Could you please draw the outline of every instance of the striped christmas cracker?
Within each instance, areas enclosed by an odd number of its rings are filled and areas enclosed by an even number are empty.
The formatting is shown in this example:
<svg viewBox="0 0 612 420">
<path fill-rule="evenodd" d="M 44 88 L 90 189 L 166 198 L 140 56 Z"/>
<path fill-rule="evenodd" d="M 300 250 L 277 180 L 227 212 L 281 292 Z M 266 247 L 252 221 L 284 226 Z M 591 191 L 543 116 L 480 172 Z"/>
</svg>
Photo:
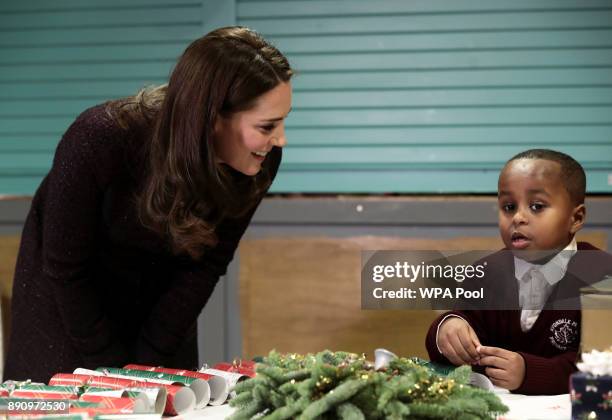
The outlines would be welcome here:
<svg viewBox="0 0 612 420">
<path fill-rule="evenodd" d="M 71 401 L 70 413 L 75 414 L 81 414 L 86 415 L 88 419 L 108 415 L 115 419 L 123 419 L 134 416 L 134 418 L 147 418 L 151 414 L 135 413 L 130 403 L 118 401 L 110 401 L 105 403 L 99 402 L 79 401 Z"/>
<path fill-rule="evenodd" d="M 235 398 L 235 393 L 233 389 L 238 382 L 249 378 L 248 376 L 241 373 L 211 368 L 203 368 L 198 372 L 205 374 L 207 374 L 221 377 L 228 382 L 228 386 L 230 390 L 230 396 Z"/>
<path fill-rule="evenodd" d="M 107 395 L 84 394 L 80 397 L 80 401 L 98 403 L 107 408 L 116 410 L 122 413 L 148 413 L 147 408 L 148 402 L 136 398 L 122 397 L 118 397 Z"/>
<path fill-rule="evenodd" d="M 132 388 L 126 388 L 127 396 L 138 395 L 147 399 L 151 412 L 162 414 L 164 411 L 167 399 L 167 392 L 166 388 L 162 387 L 136 387 Z"/>
<path fill-rule="evenodd" d="M 215 364 L 212 368 L 207 369 L 206 367 L 201 368 L 199 371 L 222 376 L 228 383 L 231 392 L 230 396 L 235 397 L 235 393 L 233 389 L 237 382 L 239 382 L 248 378 L 254 378 L 256 375 L 256 363 L 248 360 L 236 360 L 232 363 L 228 363 L 224 362 Z M 220 373 L 222 372 L 228 372 L 226 373 Z"/>
<path fill-rule="evenodd" d="M 195 406 L 195 394 L 190 388 L 186 387 L 181 384 L 177 385 L 170 381 L 151 378 L 140 378 L 132 376 L 128 376 L 84 369 L 79 368 L 75 370 L 74 374 L 89 375 L 93 377 L 90 380 L 90 385 L 96 385 L 105 386 L 105 383 L 111 383 L 114 381 L 119 381 L 126 384 L 123 388 L 145 387 L 146 388 L 166 388 L 167 396 L 164 414 L 171 415 L 178 415 L 193 410 Z"/>
<path fill-rule="evenodd" d="M 85 386 L 83 385 L 96 386 L 114 389 L 122 389 L 134 386 L 136 386 L 137 381 L 132 378 L 128 379 L 108 377 L 101 374 L 99 372 L 91 371 L 97 373 L 94 375 L 86 373 L 84 374 L 68 374 L 62 373 L 54 375 L 49 382 L 50 385 L 77 385 Z"/>
<path fill-rule="evenodd" d="M 96 401 L 97 397 L 120 398 L 128 398 L 134 400 L 134 413 L 163 413 L 166 400 L 166 392 L 164 388 L 136 388 L 114 389 L 90 387 L 81 395 L 80 400 L 85 401 Z"/>
<path fill-rule="evenodd" d="M 77 399 L 79 390 L 78 387 L 72 386 L 58 386 L 39 384 L 23 384 L 9 393 L 11 398 L 59 399 Z"/>
<path fill-rule="evenodd" d="M 124 365 L 124 369 L 145 371 L 162 373 L 197 379 L 204 380 L 208 383 L 210 390 L 210 398 L 207 404 L 214 405 L 221 405 L 226 401 L 229 393 L 229 383 L 224 379 L 217 376 L 209 375 L 194 371 L 150 366 L 134 364 Z"/>
<path fill-rule="evenodd" d="M 225 371 L 239 373 L 247 376 L 252 378 L 256 376 L 256 363 L 252 361 L 246 360 L 238 360 L 232 363 L 223 362 L 216 364 L 211 368 Z"/>
<path fill-rule="evenodd" d="M 84 413 L 76 413 L 72 414 L 59 414 L 35 416 L 36 420 L 91 420 L 90 416 Z"/>
<path fill-rule="evenodd" d="M 167 387 L 160 387 L 156 383 L 154 387 L 148 386 L 142 386 L 142 383 L 132 378 L 129 379 L 117 378 L 106 376 L 96 371 L 89 371 L 95 373 L 95 375 L 89 374 L 72 374 L 60 373 L 53 376 L 49 383 L 52 385 L 68 385 L 98 387 L 101 389 L 111 389 L 124 391 L 133 389 L 146 395 L 151 405 L 156 413 L 164 413 L 166 410 L 166 404 L 168 400 L 168 391 Z M 180 387 L 171 388 L 176 393 L 180 392 Z M 167 414 L 173 414 L 172 408 L 169 408 Z"/>
<path fill-rule="evenodd" d="M 60 386 L 71 386 L 69 385 L 78 386 L 82 386 L 87 385 L 90 377 L 89 375 L 78 375 L 63 373 L 59 373 L 52 376 L 49 382 L 49 385 Z"/>
<path fill-rule="evenodd" d="M 177 415 L 192 411 L 195 407 L 195 396 L 192 390 L 187 387 L 178 385 L 158 384 L 151 382 L 140 382 L 136 381 L 135 387 L 140 388 L 163 388 L 166 392 L 166 400 L 164 414 L 169 415 Z"/>
<path fill-rule="evenodd" d="M 210 400 L 210 387 L 207 381 L 202 379 L 159 372 L 133 369 L 126 369 L 101 367 L 97 369 L 98 371 L 107 372 L 114 375 L 123 375 L 127 377 L 132 377 L 168 381 L 171 383 L 179 383 L 189 387 L 194 393 L 196 397 L 196 408 L 199 409 L 205 407 Z"/>
</svg>

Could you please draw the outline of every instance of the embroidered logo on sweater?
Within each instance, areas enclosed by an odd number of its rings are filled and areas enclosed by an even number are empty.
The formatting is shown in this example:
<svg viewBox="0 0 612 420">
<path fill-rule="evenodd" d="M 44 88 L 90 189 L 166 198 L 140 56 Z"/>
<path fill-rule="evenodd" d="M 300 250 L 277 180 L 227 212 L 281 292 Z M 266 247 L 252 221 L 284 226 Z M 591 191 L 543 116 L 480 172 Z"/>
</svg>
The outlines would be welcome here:
<svg viewBox="0 0 612 420">
<path fill-rule="evenodd" d="M 550 338 L 551 344 L 560 350 L 567 350 L 568 346 L 577 341 L 578 326 L 577 322 L 573 320 L 565 318 L 561 318 L 554 322 L 550 328 L 551 334 Z"/>
</svg>

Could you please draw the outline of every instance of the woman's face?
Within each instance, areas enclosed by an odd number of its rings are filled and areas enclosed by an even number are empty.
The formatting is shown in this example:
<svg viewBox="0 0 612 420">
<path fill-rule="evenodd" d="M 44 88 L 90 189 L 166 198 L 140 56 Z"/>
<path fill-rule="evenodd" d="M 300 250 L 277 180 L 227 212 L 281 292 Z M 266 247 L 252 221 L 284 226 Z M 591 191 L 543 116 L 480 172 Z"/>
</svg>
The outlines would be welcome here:
<svg viewBox="0 0 612 420">
<path fill-rule="evenodd" d="M 281 147 L 286 146 L 285 128 L 284 121 L 291 109 L 291 82 L 281 82 L 276 87 L 257 98 L 254 106 L 248 110 L 237 112 L 227 117 L 219 117 L 215 125 L 215 145 L 218 160 L 228 165 L 239 172 L 252 176 L 258 173 L 267 155 L 274 146 Z"/>
</svg>

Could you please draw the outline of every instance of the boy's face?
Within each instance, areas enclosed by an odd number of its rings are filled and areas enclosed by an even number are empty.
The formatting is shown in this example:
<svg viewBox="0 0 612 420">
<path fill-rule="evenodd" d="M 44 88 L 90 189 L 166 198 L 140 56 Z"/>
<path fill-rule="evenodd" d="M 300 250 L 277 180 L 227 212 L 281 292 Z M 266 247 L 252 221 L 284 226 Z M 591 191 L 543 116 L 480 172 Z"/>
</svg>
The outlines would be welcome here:
<svg viewBox="0 0 612 420">
<path fill-rule="evenodd" d="M 523 259 L 536 260 L 544 257 L 567 246 L 573 236 L 583 226 L 585 213 L 584 205 L 574 205 L 562 181 L 560 163 L 542 159 L 518 159 L 506 164 L 500 175 L 498 185 L 499 225 L 501 236 L 505 246 Z"/>
</svg>

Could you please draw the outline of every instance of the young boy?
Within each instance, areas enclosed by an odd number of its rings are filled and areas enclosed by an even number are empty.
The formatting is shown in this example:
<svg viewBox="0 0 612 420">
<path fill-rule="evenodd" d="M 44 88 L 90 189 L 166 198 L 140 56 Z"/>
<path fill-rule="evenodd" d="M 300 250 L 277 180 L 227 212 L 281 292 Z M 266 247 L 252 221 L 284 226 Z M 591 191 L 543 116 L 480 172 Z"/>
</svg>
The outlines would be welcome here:
<svg viewBox="0 0 612 420">
<path fill-rule="evenodd" d="M 431 361 L 458 365 L 469 364 L 482 367 L 494 385 L 522 394 L 557 394 L 568 393 L 568 376 L 576 370 L 575 363 L 579 348 L 580 309 L 540 310 L 550 306 L 551 296 L 558 297 L 562 285 L 574 284 L 577 276 L 582 284 L 597 282 L 612 271 L 612 256 L 586 243 L 576 243 L 574 234 L 583 227 L 586 212 L 584 202 L 586 186 L 585 174 L 581 165 L 568 155 L 550 150 L 534 149 L 520 153 L 508 161 L 501 172 L 498 183 L 499 227 L 501 236 L 507 250 L 494 254 L 492 261 L 506 261 L 499 267 L 509 267 L 504 273 L 487 276 L 488 281 L 509 281 L 518 295 L 517 310 L 488 310 L 454 311 L 443 314 L 430 327 L 425 342 Z"/>
</svg>

